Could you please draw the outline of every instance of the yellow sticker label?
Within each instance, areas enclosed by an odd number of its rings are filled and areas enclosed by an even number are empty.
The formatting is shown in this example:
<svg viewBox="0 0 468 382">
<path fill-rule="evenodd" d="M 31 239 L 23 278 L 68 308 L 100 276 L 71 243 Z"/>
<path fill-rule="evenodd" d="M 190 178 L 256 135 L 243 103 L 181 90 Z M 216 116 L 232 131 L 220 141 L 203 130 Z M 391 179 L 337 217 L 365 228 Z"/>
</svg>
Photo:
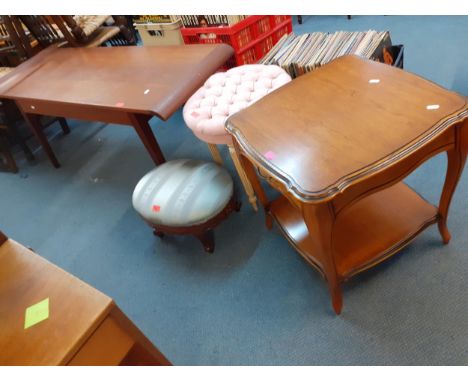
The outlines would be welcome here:
<svg viewBox="0 0 468 382">
<path fill-rule="evenodd" d="M 49 298 L 47 298 L 27 308 L 25 312 L 25 316 L 24 329 L 26 329 L 32 326 L 37 324 L 42 321 L 46 320 L 49 316 Z"/>
</svg>

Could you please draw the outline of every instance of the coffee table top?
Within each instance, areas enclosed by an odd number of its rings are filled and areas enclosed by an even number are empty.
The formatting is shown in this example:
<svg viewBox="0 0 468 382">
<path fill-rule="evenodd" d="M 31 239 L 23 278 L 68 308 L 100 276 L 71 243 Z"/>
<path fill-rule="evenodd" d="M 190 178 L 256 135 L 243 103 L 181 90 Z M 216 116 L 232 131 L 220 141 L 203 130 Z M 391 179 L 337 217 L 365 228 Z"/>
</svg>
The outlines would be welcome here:
<svg viewBox="0 0 468 382">
<path fill-rule="evenodd" d="M 253 160 L 286 186 L 297 198 L 311 202 L 330 198 L 348 186 L 385 168 L 413 152 L 452 125 L 468 116 L 467 99 L 413 74 L 387 65 L 363 59 L 356 56 L 343 56 L 319 69 L 298 78 L 271 93 L 251 106 L 231 116 L 226 123 L 226 127 L 235 137 L 240 146 Z"/>
<path fill-rule="evenodd" d="M 0 350 L 0 365 L 55 365 L 67 363 L 111 310 L 113 303 L 111 299 L 63 270 L 57 267 L 20 244 L 10 239 L 6 241 L 4 236 L 0 233 Z M 27 308 L 49 297 L 49 318 L 25 329 L 25 312 Z"/>
<path fill-rule="evenodd" d="M 37 100 L 88 106 L 96 106 L 104 108 L 118 108 L 130 112 L 155 115 L 164 120 L 168 119 L 233 53 L 233 48 L 225 44 L 203 45 L 194 45 L 147 47 L 132 46 L 128 47 L 84 48 L 62 48 L 52 47 L 45 50 L 21 65 L 0 80 L 0 96 L 4 98 Z"/>
</svg>

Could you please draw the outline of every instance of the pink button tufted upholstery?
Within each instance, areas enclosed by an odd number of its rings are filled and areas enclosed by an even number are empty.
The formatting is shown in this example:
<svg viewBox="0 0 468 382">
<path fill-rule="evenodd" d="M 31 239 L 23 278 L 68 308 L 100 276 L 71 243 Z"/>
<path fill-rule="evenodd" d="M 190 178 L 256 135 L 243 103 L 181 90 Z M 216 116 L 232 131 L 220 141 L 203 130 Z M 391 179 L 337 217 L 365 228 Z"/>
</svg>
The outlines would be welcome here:
<svg viewBox="0 0 468 382">
<path fill-rule="evenodd" d="M 278 66 L 272 65 L 261 65 L 257 64 L 237 67 L 224 72 L 212 75 L 205 83 L 186 103 L 183 110 L 183 116 L 187 125 L 199 139 L 211 144 L 232 144 L 231 136 L 225 131 L 224 126 L 227 117 L 248 106 L 272 91 L 290 81 L 291 77 L 282 69 Z"/>
</svg>

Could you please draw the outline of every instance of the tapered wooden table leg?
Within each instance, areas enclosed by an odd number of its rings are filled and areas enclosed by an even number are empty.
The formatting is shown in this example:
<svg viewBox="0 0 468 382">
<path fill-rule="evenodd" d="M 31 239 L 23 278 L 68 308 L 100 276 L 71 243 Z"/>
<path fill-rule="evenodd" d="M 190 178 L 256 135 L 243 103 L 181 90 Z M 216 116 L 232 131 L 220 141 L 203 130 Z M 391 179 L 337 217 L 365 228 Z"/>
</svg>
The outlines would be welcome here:
<svg viewBox="0 0 468 382">
<path fill-rule="evenodd" d="M 70 133 L 70 130 L 67 122 L 65 118 L 61 117 L 57 119 L 58 120 L 64 134 L 66 134 L 66 135 Z"/>
<path fill-rule="evenodd" d="M 253 188 L 241 164 L 234 148 L 234 147 L 229 145 L 229 151 L 233 161 L 242 183 L 248 197 L 250 203 L 255 212 L 259 211 L 258 210 L 257 203 L 257 199 L 254 192 Z"/>
<path fill-rule="evenodd" d="M 59 168 L 60 164 L 55 155 L 48 141 L 48 140 L 43 131 L 43 128 L 41 124 L 39 115 L 22 112 L 24 118 L 30 128 L 38 140 L 49 158 L 49 159 L 55 168 Z"/>
<path fill-rule="evenodd" d="M 315 245 L 318 257 L 322 259 L 325 276 L 327 280 L 333 308 L 336 314 L 340 314 L 342 309 L 343 301 L 340 281 L 337 273 L 332 246 L 332 235 L 335 218 L 332 202 L 325 202 L 320 204 L 312 204 L 304 203 L 302 206 L 303 217 L 308 229 L 309 234 L 312 238 Z"/>
<path fill-rule="evenodd" d="M 447 152 L 447 169 L 445 181 L 439 204 L 439 214 L 438 227 L 443 240 L 444 244 L 448 244 L 451 238 L 450 232 L 447 227 L 447 222 L 448 212 L 453 195 L 464 168 L 468 153 L 468 120 L 465 120 L 465 123 L 455 127 L 455 146 Z"/>
<path fill-rule="evenodd" d="M 209 144 L 207 144 L 211 154 L 215 162 L 222 166 L 223 166 L 224 163 L 218 148 L 217 145 L 208 143 Z"/>
<path fill-rule="evenodd" d="M 148 152 L 156 165 L 160 165 L 166 161 L 157 141 L 154 135 L 148 122 L 150 117 L 142 115 L 134 114 L 128 114 L 130 120 L 132 124 Z"/>
<path fill-rule="evenodd" d="M 264 209 L 265 215 L 265 219 L 266 227 L 271 230 L 273 223 L 272 217 L 269 213 L 269 209 L 270 203 L 262 186 L 260 182 L 255 169 L 251 162 L 244 156 L 236 141 L 234 139 L 233 143 L 233 147 L 236 153 L 236 157 L 238 158 L 241 165 L 247 178 L 260 202 Z"/>
</svg>

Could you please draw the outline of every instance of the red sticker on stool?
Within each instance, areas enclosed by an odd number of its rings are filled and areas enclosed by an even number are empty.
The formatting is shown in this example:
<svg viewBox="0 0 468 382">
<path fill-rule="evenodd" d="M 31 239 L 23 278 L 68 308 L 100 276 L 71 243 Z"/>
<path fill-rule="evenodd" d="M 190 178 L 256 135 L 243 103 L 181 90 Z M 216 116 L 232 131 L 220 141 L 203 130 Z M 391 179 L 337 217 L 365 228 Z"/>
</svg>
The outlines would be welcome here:
<svg viewBox="0 0 468 382">
<path fill-rule="evenodd" d="M 160 212 L 160 208 L 162 208 L 158 205 L 153 205 L 152 207 L 152 211 L 155 212 Z"/>
<path fill-rule="evenodd" d="M 269 151 L 265 153 L 264 152 L 264 157 L 269 160 L 273 160 L 276 156 L 276 155 L 273 151 Z"/>
<path fill-rule="evenodd" d="M 122 107 L 126 104 L 123 102 L 118 102 L 114 105 L 117 107 Z"/>
</svg>

